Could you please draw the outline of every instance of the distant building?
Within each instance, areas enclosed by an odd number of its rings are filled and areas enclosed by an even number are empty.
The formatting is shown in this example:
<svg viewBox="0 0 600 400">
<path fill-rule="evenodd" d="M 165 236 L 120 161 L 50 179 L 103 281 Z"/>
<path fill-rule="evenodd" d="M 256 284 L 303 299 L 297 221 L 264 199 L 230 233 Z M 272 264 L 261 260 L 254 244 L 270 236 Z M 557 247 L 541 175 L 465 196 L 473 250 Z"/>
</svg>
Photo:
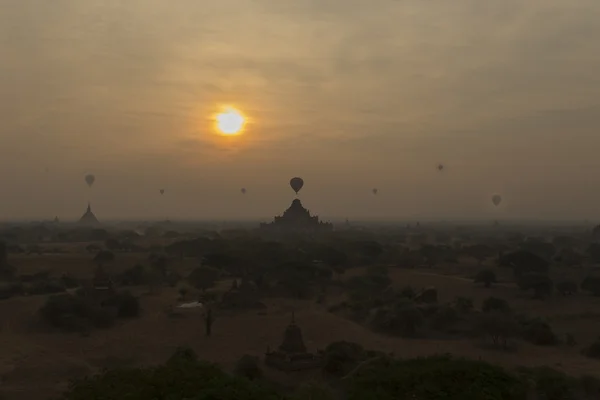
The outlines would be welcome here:
<svg viewBox="0 0 600 400">
<path fill-rule="evenodd" d="M 295 198 L 289 208 L 280 216 L 276 216 L 272 222 L 268 223 L 261 223 L 260 228 L 263 231 L 267 231 L 279 233 L 292 232 L 305 232 L 309 233 L 333 231 L 333 225 L 330 223 L 320 221 L 318 216 L 312 216 L 308 210 L 304 208 L 300 200 Z"/>
<path fill-rule="evenodd" d="M 92 211 L 90 203 L 88 203 L 88 206 L 86 211 L 80 219 L 79 222 L 80 224 L 88 226 L 95 226 L 100 224 L 100 223 Z"/>
</svg>

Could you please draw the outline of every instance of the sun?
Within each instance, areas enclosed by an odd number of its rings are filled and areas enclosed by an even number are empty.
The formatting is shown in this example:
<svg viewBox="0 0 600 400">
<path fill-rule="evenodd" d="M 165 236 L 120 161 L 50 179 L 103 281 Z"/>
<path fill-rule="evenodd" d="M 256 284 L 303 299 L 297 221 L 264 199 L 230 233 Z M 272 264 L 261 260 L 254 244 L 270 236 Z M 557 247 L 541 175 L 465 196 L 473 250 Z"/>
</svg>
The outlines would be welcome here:
<svg viewBox="0 0 600 400">
<path fill-rule="evenodd" d="M 222 112 L 216 115 L 216 127 L 222 134 L 227 135 L 235 135 L 240 133 L 243 128 L 245 124 L 245 119 L 243 115 L 238 111 L 234 108 L 228 107 Z"/>
</svg>

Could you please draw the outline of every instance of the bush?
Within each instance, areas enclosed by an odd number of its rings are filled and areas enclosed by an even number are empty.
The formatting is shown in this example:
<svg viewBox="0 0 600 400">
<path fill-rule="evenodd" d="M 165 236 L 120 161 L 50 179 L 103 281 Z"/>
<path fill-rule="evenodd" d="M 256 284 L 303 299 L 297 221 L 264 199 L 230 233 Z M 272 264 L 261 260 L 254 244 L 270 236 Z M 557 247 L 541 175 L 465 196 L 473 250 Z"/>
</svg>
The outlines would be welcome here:
<svg viewBox="0 0 600 400">
<path fill-rule="evenodd" d="M 88 296 L 83 295 L 83 289 L 77 295 L 65 294 L 53 295 L 49 296 L 44 305 L 40 308 L 39 313 L 42 319 L 50 325 L 68 331 L 87 331 L 91 328 L 108 328 L 112 326 L 116 318 L 132 318 L 138 316 L 140 312 L 139 300 L 127 292 L 118 293 L 106 299 L 102 302 L 96 301 Z"/>
<path fill-rule="evenodd" d="M 68 294 L 50 295 L 44 305 L 40 308 L 39 312 L 43 320 L 52 326 L 69 331 L 79 331 L 86 330 L 90 327 L 103 328 L 111 326 L 114 321 L 114 316 L 109 311 L 98 306 L 89 301 L 85 298 Z"/>
<path fill-rule="evenodd" d="M 263 374 L 261 368 L 260 370 L 259 361 L 257 357 L 248 355 L 243 355 L 237 362 L 235 368 L 235 374 L 242 377 L 246 378 L 250 380 L 254 380 L 262 378 Z"/>
<path fill-rule="evenodd" d="M 73 289 L 78 287 L 79 283 L 77 279 L 73 277 L 68 274 L 65 273 L 61 275 L 61 282 L 63 286 L 67 289 Z"/>
<path fill-rule="evenodd" d="M 146 284 L 148 280 L 146 272 L 144 266 L 138 264 L 126 270 L 118 277 L 118 280 L 122 286 L 140 286 Z"/>
<path fill-rule="evenodd" d="M 353 369 L 365 356 L 365 352 L 362 346 L 356 343 L 343 341 L 338 341 L 330 344 L 326 347 L 324 357 L 323 370 L 329 374 L 338 377 L 343 377 Z"/>
<path fill-rule="evenodd" d="M 10 283 L 0 284 L 0 300 L 5 300 L 10 298 L 14 296 L 21 295 L 24 293 L 24 289 L 21 283 L 15 282 L 17 283 Z"/>
<path fill-rule="evenodd" d="M 33 295 L 37 295 L 52 294 L 62 293 L 66 291 L 66 287 L 62 281 L 54 280 L 49 280 L 45 281 L 41 281 L 35 282 L 30 285 L 28 289 L 29 294 Z"/>
<path fill-rule="evenodd" d="M 599 337 L 596 341 L 591 344 L 588 348 L 584 350 L 584 354 L 589 357 L 592 358 L 596 359 L 600 359 L 600 339 Z"/>
<path fill-rule="evenodd" d="M 577 382 L 563 373 L 546 367 L 527 369 L 524 375 L 535 383 L 535 391 L 537 395 L 537 399 L 550 400 L 578 400 L 579 398 L 577 391 Z"/>
<path fill-rule="evenodd" d="M 494 297 L 490 297 L 485 299 L 482 305 L 482 311 L 487 313 L 488 312 L 510 312 L 511 309 L 508 303 L 503 299 L 498 298 Z"/>
<path fill-rule="evenodd" d="M 520 328 L 513 315 L 507 312 L 493 311 L 495 312 L 482 313 L 478 318 L 476 327 L 479 333 L 486 339 L 490 339 L 493 347 L 508 350 L 509 340 L 518 335 Z"/>
<path fill-rule="evenodd" d="M 410 400 L 414 399 L 437 400 L 525 400 L 527 396 L 527 387 L 519 377 L 509 373 L 500 367 L 481 362 L 462 359 L 457 359 L 447 356 L 435 356 L 402 361 L 397 360 L 390 363 L 377 366 L 373 366 L 362 371 L 353 379 L 348 395 L 349 400 L 375 399 L 382 400 Z"/>
<path fill-rule="evenodd" d="M 447 306 L 443 306 L 438 309 L 433 315 L 431 321 L 431 328 L 439 330 L 447 330 L 451 328 L 460 320 L 459 316 L 457 312 L 454 308 Z"/>
<path fill-rule="evenodd" d="M 491 288 L 492 284 L 497 282 L 495 272 L 489 269 L 486 269 L 482 270 L 476 275 L 474 279 L 475 283 L 483 283 L 486 288 Z"/>
<path fill-rule="evenodd" d="M 473 299 L 459 296 L 460 297 L 456 297 L 455 302 L 455 306 L 458 311 L 462 313 L 467 313 L 473 310 L 474 306 L 474 304 Z"/>
<path fill-rule="evenodd" d="M 141 368 L 127 368 L 105 371 L 98 375 L 74 382 L 67 392 L 63 394 L 61 400 L 118 399 L 138 400 L 157 399 L 184 399 L 253 400 L 283 400 L 282 396 L 267 388 L 243 378 L 229 376 L 214 364 L 198 361 L 192 351 L 185 349 L 178 349 L 177 353 L 166 363 L 157 367 Z"/>
<path fill-rule="evenodd" d="M 558 339 L 548 324 L 538 319 L 534 319 L 526 322 L 523 325 L 523 335 L 524 339 L 534 344 L 542 346 L 549 346 L 558 344 Z"/>
<path fill-rule="evenodd" d="M 104 305 L 109 307 L 113 307 L 117 309 L 117 316 L 121 318 L 134 318 L 140 315 L 141 308 L 138 299 L 132 295 L 129 291 L 124 291 L 118 293 L 104 301 Z"/>
<path fill-rule="evenodd" d="M 565 280 L 558 283 L 557 282 L 556 288 L 558 293 L 564 296 L 571 295 L 577 292 L 578 286 L 576 282 L 568 280 Z"/>
</svg>

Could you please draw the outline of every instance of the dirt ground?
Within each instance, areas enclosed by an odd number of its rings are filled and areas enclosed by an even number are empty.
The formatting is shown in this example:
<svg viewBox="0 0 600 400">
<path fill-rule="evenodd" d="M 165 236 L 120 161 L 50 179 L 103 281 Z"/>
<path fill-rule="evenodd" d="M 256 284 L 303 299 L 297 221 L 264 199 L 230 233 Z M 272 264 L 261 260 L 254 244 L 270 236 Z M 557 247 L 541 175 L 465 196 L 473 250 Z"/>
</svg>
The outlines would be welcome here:
<svg viewBox="0 0 600 400">
<path fill-rule="evenodd" d="M 517 352 L 506 353 L 483 349 L 479 344 L 468 339 L 458 340 L 402 339 L 376 334 L 357 324 L 327 311 L 331 303 L 319 305 L 312 301 L 276 299 L 266 301 L 267 309 L 238 314 L 218 315 L 210 339 L 204 335 L 201 312 L 193 309 L 180 318 L 171 318 L 165 311 L 177 302 L 177 289 L 166 289 L 157 295 L 141 295 L 143 314 L 139 319 L 125 322 L 109 330 L 94 331 L 89 337 L 48 331 L 37 324 L 36 313 L 46 296 L 17 297 L 0 302 L 0 365 L 1 393 L 8 399 L 45 399 L 61 393 L 69 379 L 84 376 L 105 367 L 152 364 L 162 362 L 179 346 L 191 346 L 202 359 L 216 362 L 230 369 L 243 354 L 262 356 L 267 348 L 279 346 L 293 309 L 309 351 L 315 351 L 334 341 L 345 340 L 359 343 L 368 348 L 393 353 L 397 356 L 409 357 L 446 352 L 481 359 L 509 366 L 550 366 L 574 375 L 597 374 L 600 369 L 600 362 L 581 356 L 580 351 L 600 334 L 600 299 L 581 294 L 568 298 L 554 298 L 544 301 L 533 300 L 511 284 L 504 283 L 490 289 L 473 284 L 467 272 L 461 276 L 459 269 L 441 268 L 423 271 L 392 269 L 390 273 L 396 286 L 410 285 L 416 288 L 437 286 L 441 302 L 453 300 L 457 296 L 473 297 L 478 308 L 483 299 L 491 295 L 508 300 L 513 307 L 536 316 L 546 316 L 558 335 L 573 334 L 579 345 L 574 347 L 560 346 L 548 348 L 520 344 Z M 67 272 L 80 277 L 90 277 L 93 266 L 87 253 L 54 256 L 20 256 L 10 260 L 23 274 L 49 269 L 56 274 Z M 145 262 L 147 255 L 118 255 L 113 271 Z M 179 268 L 188 270 L 193 264 L 182 264 Z M 473 266 L 466 266 L 464 271 L 470 271 Z M 360 271 L 349 271 L 349 276 Z"/>
</svg>

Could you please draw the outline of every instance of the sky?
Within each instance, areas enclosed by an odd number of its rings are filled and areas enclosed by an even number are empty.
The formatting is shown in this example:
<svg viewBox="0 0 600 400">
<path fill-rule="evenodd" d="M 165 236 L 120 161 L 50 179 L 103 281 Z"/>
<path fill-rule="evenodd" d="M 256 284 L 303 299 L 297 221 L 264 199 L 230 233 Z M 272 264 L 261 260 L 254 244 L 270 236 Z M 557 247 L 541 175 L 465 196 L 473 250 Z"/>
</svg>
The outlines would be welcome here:
<svg viewBox="0 0 600 400">
<path fill-rule="evenodd" d="M 479 219 L 501 218 L 600 219 L 600 22 L 599 0 L 301 0 L 175 0 L 3 0 L 0 25 L 0 220 L 47 218 L 75 219 L 83 213 L 89 199 L 98 218 L 188 218 L 201 219 L 262 218 L 281 213 L 295 196 L 287 182 L 296 175 L 306 180 L 299 197 L 310 211 L 325 217 Z M 212 119 L 223 105 L 233 105 L 248 118 L 241 135 L 226 137 L 217 134 Z M 86 173 L 94 173 L 97 181 L 90 190 L 83 181 Z M 496 192 L 504 198 L 496 209 L 490 200 Z M 435 167 L 439 162 L 447 167 L 441 174 Z"/>
</svg>

